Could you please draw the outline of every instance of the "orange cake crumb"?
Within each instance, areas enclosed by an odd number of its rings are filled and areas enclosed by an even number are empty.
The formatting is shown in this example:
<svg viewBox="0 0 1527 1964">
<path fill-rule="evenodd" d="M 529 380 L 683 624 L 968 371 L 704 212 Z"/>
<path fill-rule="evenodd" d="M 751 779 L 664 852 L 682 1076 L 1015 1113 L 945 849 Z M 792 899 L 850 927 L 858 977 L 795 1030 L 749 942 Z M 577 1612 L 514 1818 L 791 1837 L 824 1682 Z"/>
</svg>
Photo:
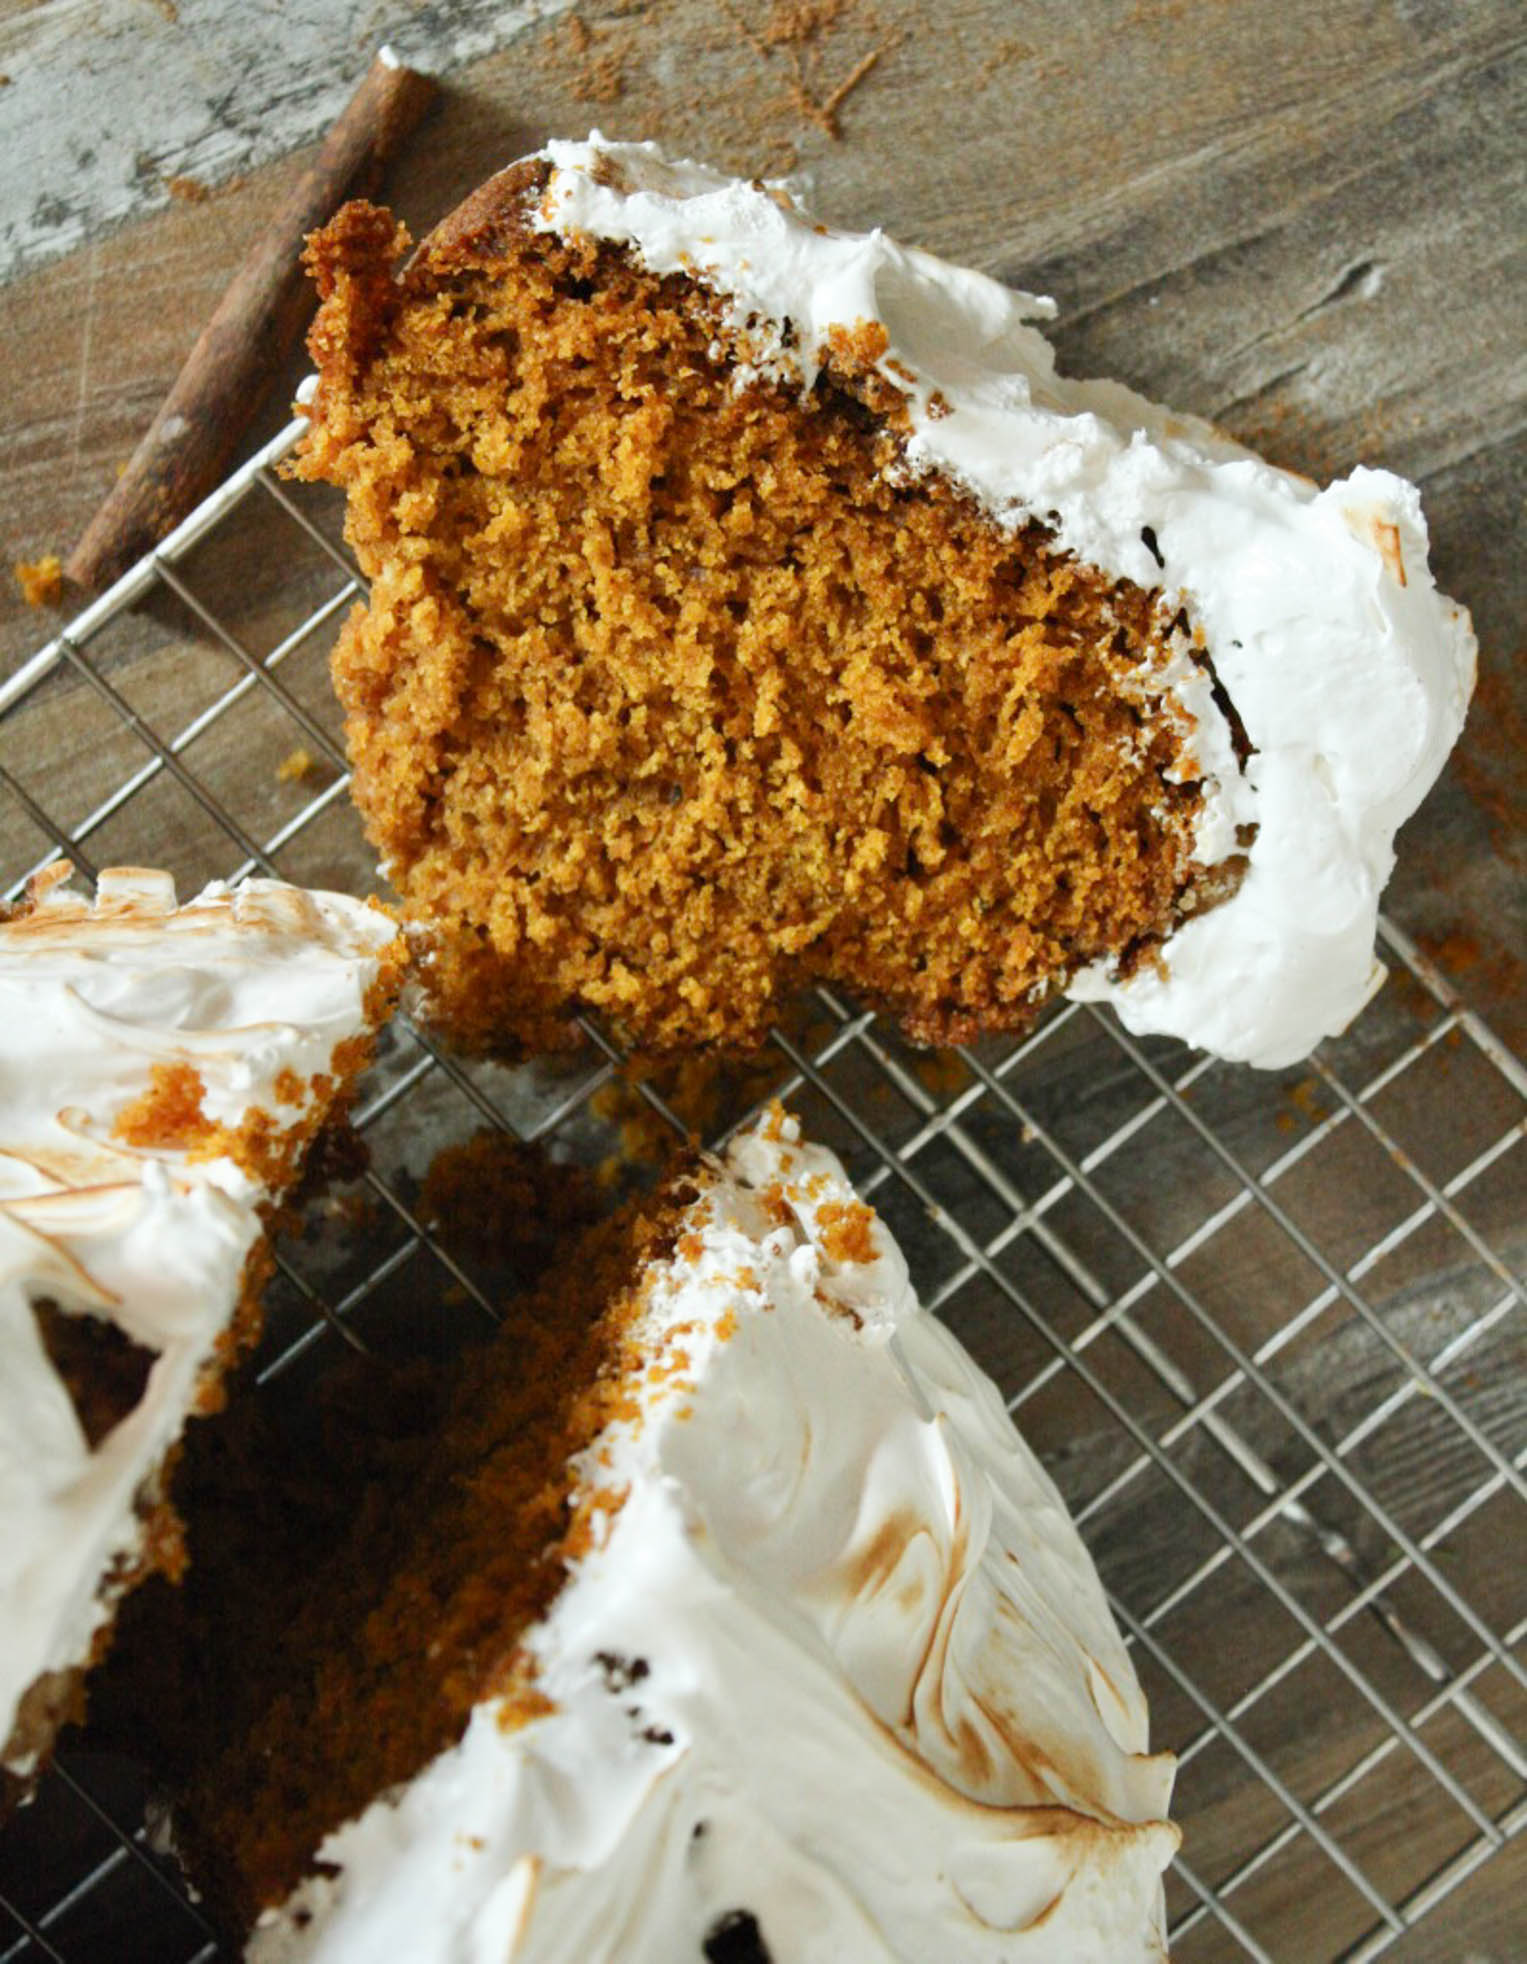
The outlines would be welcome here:
<svg viewBox="0 0 1527 1964">
<path fill-rule="evenodd" d="M 286 783 L 299 782 L 313 774 L 316 767 L 311 753 L 305 747 L 297 747 L 286 755 L 277 768 L 276 775 L 279 782 Z"/>
<path fill-rule="evenodd" d="M 860 1201 L 824 1203 L 815 1216 L 823 1250 L 830 1260 L 848 1263 L 869 1263 L 875 1259 L 873 1227 L 876 1218 L 872 1209 Z"/>
<path fill-rule="evenodd" d="M 13 566 L 13 572 L 26 605 L 34 608 L 59 606 L 63 596 L 63 582 L 61 561 L 57 554 L 46 554 L 34 562 L 18 561 Z"/>
<path fill-rule="evenodd" d="M 149 1089 L 121 1110 L 113 1124 L 113 1136 L 125 1143 L 140 1147 L 191 1150 L 201 1147 L 218 1130 L 201 1109 L 206 1087 L 200 1073 L 188 1063 L 152 1064 Z"/>
</svg>

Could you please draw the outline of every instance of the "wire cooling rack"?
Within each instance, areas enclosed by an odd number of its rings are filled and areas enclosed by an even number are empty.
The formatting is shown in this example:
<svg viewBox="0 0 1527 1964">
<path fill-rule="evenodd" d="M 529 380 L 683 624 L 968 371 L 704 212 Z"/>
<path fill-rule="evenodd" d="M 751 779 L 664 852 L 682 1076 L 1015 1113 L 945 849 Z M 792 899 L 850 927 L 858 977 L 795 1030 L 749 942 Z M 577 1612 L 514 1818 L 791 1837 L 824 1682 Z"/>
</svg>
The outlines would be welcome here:
<svg viewBox="0 0 1527 1964">
<path fill-rule="evenodd" d="M 1191 1960 L 1477 1959 L 1520 1955 L 1509 1930 L 1511 1889 L 1490 1888 L 1484 1935 L 1459 1904 L 1527 1823 L 1527 1561 L 1523 1561 L 1522 1160 L 1527 1074 L 1396 926 L 1384 924 L 1392 980 L 1349 1034 L 1282 1076 L 1253 1073 L 1125 1033 L 1107 1011 L 1064 1005 L 1027 1036 L 930 1056 L 825 989 L 799 1004 L 755 1067 L 723 1081 L 689 1069 L 642 1079 L 593 1025 L 580 1052 L 512 1070 L 453 1058 L 406 1018 L 387 1034 L 355 1115 L 372 1163 L 281 1244 L 254 1393 L 272 1398 L 349 1347 L 421 1348 L 494 1307 L 465 1254 L 421 1218 L 420 1181 L 438 1147 L 489 1125 L 601 1170 L 613 1194 L 639 1179 L 667 1129 L 719 1138 L 763 1096 L 782 1095 L 841 1155 L 906 1247 L 921 1291 L 989 1368 L 1060 1483 L 1097 1560 L 1152 1702 L 1155 1742 L 1177 1751 L 1183 1852 L 1168 1881 L 1174 1957 Z M 325 658 L 339 619 L 361 590 L 332 495 L 280 477 L 294 424 L 0 689 L 0 866 L 13 894 L 49 860 L 168 865 L 183 887 L 257 871 L 362 891 L 375 876 L 352 812 Z M 221 1954 L 145 1823 L 143 1770 L 92 1746 L 88 1732 L 67 1739 L 36 1800 L 0 1836 L 0 1964 L 185 1964 Z M 1418 1941 L 1407 1935 L 1452 1897 Z"/>
</svg>

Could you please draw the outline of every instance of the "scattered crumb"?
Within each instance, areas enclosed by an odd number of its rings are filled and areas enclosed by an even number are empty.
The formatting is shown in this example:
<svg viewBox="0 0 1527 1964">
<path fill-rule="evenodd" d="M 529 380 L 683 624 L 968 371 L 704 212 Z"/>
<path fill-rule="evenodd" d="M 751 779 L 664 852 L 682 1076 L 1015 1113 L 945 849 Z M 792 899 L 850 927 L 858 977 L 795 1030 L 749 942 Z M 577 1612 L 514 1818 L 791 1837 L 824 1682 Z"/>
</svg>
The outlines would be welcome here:
<svg viewBox="0 0 1527 1964">
<path fill-rule="evenodd" d="M 593 1114 L 620 1128 L 617 1149 L 599 1166 L 596 1176 L 605 1187 L 618 1184 L 623 1173 L 631 1167 L 662 1167 L 684 1143 L 663 1117 L 642 1099 L 631 1082 L 619 1076 L 602 1087 L 589 1102 Z"/>
<path fill-rule="evenodd" d="M 1435 960 L 1445 969 L 1455 974 L 1464 974 L 1479 965 L 1483 951 L 1476 937 L 1463 930 L 1457 930 L 1438 940 L 1423 939 L 1423 945 Z"/>
<path fill-rule="evenodd" d="M 1314 1125 L 1329 1116 L 1329 1109 L 1322 1099 L 1322 1085 L 1316 1076 L 1306 1076 L 1286 1090 L 1286 1096 L 1297 1112 Z"/>
<path fill-rule="evenodd" d="M 1384 985 L 1388 996 L 1397 1000 L 1404 1012 L 1422 1025 L 1435 1021 L 1440 1013 L 1439 1006 L 1425 986 L 1408 968 L 1392 968 Z"/>
<path fill-rule="evenodd" d="M 761 38 L 767 46 L 797 45 L 815 38 L 838 22 L 849 9 L 850 0 L 776 0 Z"/>
<path fill-rule="evenodd" d="M 835 1263 L 868 1264 L 875 1259 L 876 1251 L 873 1231 L 876 1218 L 872 1209 L 859 1200 L 846 1202 L 829 1202 L 817 1209 L 816 1224 L 823 1252 Z"/>
<path fill-rule="evenodd" d="M 179 10 L 176 0 L 149 0 L 149 2 L 168 24 L 177 25 L 179 21 Z"/>
<path fill-rule="evenodd" d="M 915 1061 L 916 1074 L 926 1089 L 936 1097 L 951 1095 L 963 1089 L 970 1080 L 968 1071 L 958 1051 L 949 1048 L 920 1052 Z"/>
<path fill-rule="evenodd" d="M 589 1100 L 594 1115 L 619 1128 L 619 1144 L 596 1171 L 603 1186 L 616 1186 L 632 1167 L 663 1168 L 686 1142 L 693 1145 L 714 1133 L 724 1113 L 752 1107 L 774 1087 L 778 1077 L 777 1061 L 768 1057 L 744 1064 L 700 1054 L 655 1068 L 633 1058 Z M 664 1116 L 642 1097 L 638 1085 L 649 1082 L 686 1132 L 683 1140 Z"/>
<path fill-rule="evenodd" d="M 346 1231 L 357 1236 L 375 1232 L 379 1208 L 369 1195 L 363 1192 L 326 1194 L 320 1203 L 323 1215 L 329 1221 L 340 1224 Z"/>
<path fill-rule="evenodd" d="M 573 99 L 580 102 L 608 104 L 619 100 L 624 93 L 624 73 L 617 58 L 612 54 L 603 54 L 589 60 L 572 86 Z"/>
<path fill-rule="evenodd" d="M 198 204 L 207 202 L 211 196 L 210 187 L 193 177 L 177 175 L 166 179 L 166 187 L 172 198 L 185 203 Z"/>
<path fill-rule="evenodd" d="M 316 768 L 315 761 L 309 751 L 303 747 L 296 747 L 284 758 L 277 768 L 276 777 L 282 783 L 298 782 L 312 775 Z"/>
<path fill-rule="evenodd" d="M 728 0 L 723 0 L 723 10 L 746 45 L 764 62 L 781 55 L 789 68 L 788 98 L 799 115 L 822 130 L 834 142 L 843 140 L 839 113 L 850 96 L 900 41 L 901 35 L 891 34 L 859 57 L 839 82 L 828 87 L 821 78 L 821 40 L 855 12 L 857 0 L 776 0 L 762 29 L 755 29 Z M 872 29 L 880 25 L 871 17 Z"/>
<path fill-rule="evenodd" d="M 619 137 L 660 140 L 672 154 L 706 154 L 707 161 L 746 176 L 788 174 L 802 163 L 801 137 L 812 130 L 841 142 L 844 104 L 908 36 L 906 27 L 888 27 L 869 0 L 730 0 L 665 21 L 661 61 L 653 58 L 652 39 L 637 39 L 636 24 L 656 11 L 644 0 L 576 0 L 576 9 L 546 22 L 521 45 L 517 62 L 570 111 L 573 104 L 603 105 Z M 717 143 L 715 114 L 723 110 L 728 137 Z M 629 108 L 638 93 L 649 106 L 639 114 Z"/>
<path fill-rule="evenodd" d="M 62 563 L 56 554 L 47 554 L 34 562 L 18 561 L 13 566 L 13 573 L 27 606 L 34 608 L 59 606 L 63 597 Z"/>
<path fill-rule="evenodd" d="M 609 29 L 592 27 L 578 12 L 564 16 L 552 45 L 559 50 L 562 59 L 576 65 L 568 87 L 572 100 L 582 103 L 611 104 L 621 99 L 625 92 L 624 62 L 634 53 L 630 38 L 611 33 Z"/>
<path fill-rule="evenodd" d="M 1017 37 L 1007 36 L 996 41 L 983 50 L 977 62 L 973 87 L 978 91 L 985 90 L 1005 71 L 1038 59 L 1038 50 L 1031 44 Z"/>
</svg>

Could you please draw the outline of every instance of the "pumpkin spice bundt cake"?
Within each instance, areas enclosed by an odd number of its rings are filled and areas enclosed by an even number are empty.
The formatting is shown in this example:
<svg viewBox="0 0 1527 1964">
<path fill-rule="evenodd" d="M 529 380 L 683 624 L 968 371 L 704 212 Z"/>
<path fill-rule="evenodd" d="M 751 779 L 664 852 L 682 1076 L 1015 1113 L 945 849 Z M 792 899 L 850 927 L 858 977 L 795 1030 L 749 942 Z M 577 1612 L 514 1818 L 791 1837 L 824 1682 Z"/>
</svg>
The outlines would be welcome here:
<svg viewBox="0 0 1527 1964">
<path fill-rule="evenodd" d="M 1373 928 L 1396 828 L 1431 784 L 1460 726 L 1474 670 L 1468 617 L 1434 590 L 1415 490 L 1366 468 L 1322 491 L 1116 385 L 1062 380 L 1031 318 L 1048 305 L 873 234 L 851 238 L 813 223 L 778 186 L 741 184 L 599 137 L 559 144 L 493 178 L 398 267 L 409 240 L 387 213 L 353 203 L 310 246 L 322 302 L 311 344 L 319 370 L 300 471 L 346 487 L 349 535 L 372 588 L 335 654 L 361 812 L 428 950 L 424 971 L 439 1020 L 468 1044 L 536 1048 L 563 1041 L 574 1011 L 597 1011 L 648 1052 L 756 1044 L 788 991 L 813 978 L 842 985 L 932 1043 L 1022 1024 L 1051 992 L 1113 1000 L 1132 1028 L 1173 1032 L 1232 1058 L 1283 1064 L 1348 1022 L 1378 981 Z"/>
<path fill-rule="evenodd" d="M 174 1799 L 170 1827 L 209 1908 L 252 1964 L 465 1964 L 931 1964 L 1159 1964 L 1164 1958 L 1162 1873 L 1178 1843 L 1167 1813 L 1175 1763 L 1148 1752 L 1146 1705 L 1082 1540 L 991 1383 L 914 1294 L 899 1250 L 835 1161 L 776 1108 L 717 1161 L 701 1163 L 564 1254 L 492 1338 L 461 1355 L 417 1435 L 328 1456 L 377 1466 L 374 1482 L 328 1533 L 307 1532 L 300 1485 L 278 1548 L 250 1540 L 240 1471 L 199 1491 L 234 1527 L 226 1546 L 187 1496 L 188 1518 L 222 1568 L 137 1597 L 107 1676 L 134 1730 L 158 1730 Z M 261 1485 L 286 1476 L 282 1454 L 254 1456 Z"/>
<path fill-rule="evenodd" d="M 0 1536 L 0 1769 L 12 1785 L 29 1780 L 65 1717 L 79 1712 L 83 1671 L 105 1652 L 118 1600 L 151 1571 L 183 1563 L 179 1526 L 163 1495 L 167 1471 L 189 1415 L 216 1407 L 223 1371 L 256 1331 L 267 1218 L 298 1177 L 308 1146 L 341 1104 L 401 983 L 405 948 L 392 917 L 372 905 L 263 880 L 210 888 L 179 908 L 169 875 L 129 867 L 102 871 L 92 900 L 72 889 L 63 863 L 34 878 L 26 900 L 0 920 Z"/>
</svg>

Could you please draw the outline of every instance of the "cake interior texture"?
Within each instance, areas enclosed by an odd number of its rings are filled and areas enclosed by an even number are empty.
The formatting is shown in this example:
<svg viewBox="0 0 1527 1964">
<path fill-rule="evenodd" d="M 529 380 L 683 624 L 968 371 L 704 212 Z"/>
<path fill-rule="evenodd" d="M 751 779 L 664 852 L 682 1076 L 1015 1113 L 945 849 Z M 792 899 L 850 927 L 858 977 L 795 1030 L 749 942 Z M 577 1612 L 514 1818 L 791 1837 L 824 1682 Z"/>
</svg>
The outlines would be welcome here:
<svg viewBox="0 0 1527 1964">
<path fill-rule="evenodd" d="M 690 1189 L 677 1183 L 660 1204 L 629 1208 L 589 1230 L 590 1191 L 517 1158 L 508 1188 L 502 1152 L 451 1170 L 456 1205 L 513 1189 L 536 1230 L 513 1252 L 520 1276 L 560 1255 L 555 1278 L 511 1303 L 496 1338 L 471 1344 L 447 1365 L 354 1359 L 323 1377 L 313 1398 L 243 1399 L 221 1424 L 190 1439 L 175 1490 L 200 1552 L 183 1577 L 153 1582 L 123 1608 L 115 1651 L 92 1702 L 92 1736 L 153 1764 L 175 1793 L 175 1838 L 214 1915 L 234 1940 L 297 1886 L 326 1836 L 459 1740 L 474 1706 L 491 1697 L 528 1719 L 545 1708 L 520 1643 L 618 1496 L 576 1488 L 575 1458 L 609 1421 L 627 1414 L 646 1373 L 671 1366 L 632 1340 L 642 1268 L 668 1255 Z"/>
<path fill-rule="evenodd" d="M 165 1493 L 186 1421 L 221 1409 L 225 1374 L 257 1338 L 271 1257 L 266 1231 L 343 1130 L 354 1082 L 401 985 L 406 950 L 389 916 L 359 904 L 259 880 L 237 891 L 215 886 L 180 906 L 170 876 L 141 868 L 102 869 L 93 900 L 76 892 L 62 863 L 35 877 L 22 904 L 0 912 L 0 1077 L 8 1087 L 0 1157 L 0 1411 L 0 1517 L 6 1522 L 0 1587 L 0 1788 L 27 1791 L 60 1726 L 84 1710 L 86 1673 L 108 1652 L 118 1601 L 154 1572 L 178 1575 L 187 1561 L 182 1526 Z"/>
<path fill-rule="evenodd" d="M 1160 678 L 1190 637 L 1153 591 L 1102 576 L 1054 549 L 1042 524 L 1006 529 L 950 481 L 902 468 L 906 404 L 878 371 L 884 330 L 839 331 L 810 390 L 753 364 L 748 340 L 695 279 L 649 274 L 624 246 L 534 232 L 526 218 L 545 173 L 532 162 L 495 178 L 397 270 L 408 238 L 384 211 L 349 205 L 311 247 L 322 304 L 312 343 L 320 378 L 299 470 L 347 489 L 348 535 L 373 586 L 334 657 L 361 809 L 384 864 L 434 945 L 426 976 L 441 1021 L 468 1044 L 542 1048 L 564 1040 L 572 1011 L 598 1011 L 648 1051 L 757 1044 L 786 992 L 824 978 L 895 1014 L 914 1038 L 939 1043 L 1025 1022 L 1041 999 L 1083 965 L 1112 956 L 1126 974 L 1211 892 L 1192 851 L 1200 794 L 1188 725 Z"/>
<path fill-rule="evenodd" d="M 1166 1816 L 1173 1762 L 1148 1750 L 1145 1704 L 1086 1550 L 991 1383 L 916 1301 L 902 1256 L 834 1159 L 777 1108 L 727 1148 L 580 1235 L 516 1229 L 521 1279 L 546 1266 L 493 1334 L 444 1369 L 352 1359 L 267 1405 L 252 1397 L 188 1450 L 181 1496 L 206 1560 L 129 1604 L 93 1734 L 159 1766 L 174 1793 L 173 1836 L 211 1912 L 250 1957 L 372 1959 L 384 1937 L 409 1959 L 729 1959 L 732 1932 L 751 1928 L 762 1957 L 1112 1964 L 1162 1958 L 1160 1874 L 1177 1842 Z M 522 1159 L 500 1179 L 489 1152 L 452 1163 L 435 1187 L 440 1206 L 537 1189 Z M 573 1230 L 593 1182 L 553 1203 Z"/>
</svg>

